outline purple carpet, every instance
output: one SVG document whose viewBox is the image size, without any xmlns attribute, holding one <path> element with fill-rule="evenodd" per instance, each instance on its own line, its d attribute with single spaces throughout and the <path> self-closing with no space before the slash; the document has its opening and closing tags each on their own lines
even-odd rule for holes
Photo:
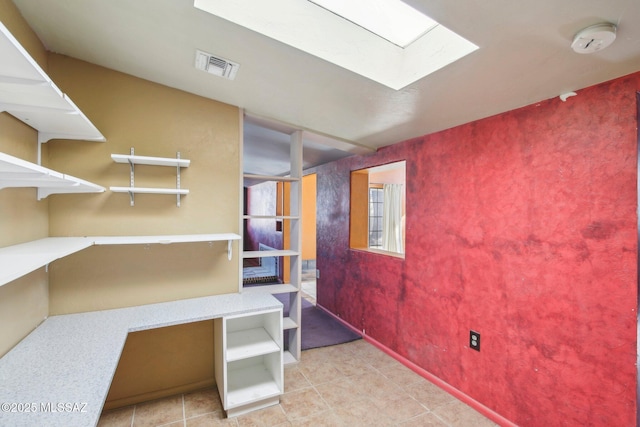
<svg viewBox="0 0 640 427">
<path fill-rule="evenodd" d="M 362 338 L 361 335 L 344 326 L 343 324 L 312 304 L 302 297 L 302 322 L 301 349 L 304 350 L 335 345 L 350 342 Z M 283 303 L 285 316 L 288 316 L 289 306 L 289 301 L 288 294 L 276 294 L 275 297 Z M 288 341 L 285 336 L 285 346 Z"/>
</svg>

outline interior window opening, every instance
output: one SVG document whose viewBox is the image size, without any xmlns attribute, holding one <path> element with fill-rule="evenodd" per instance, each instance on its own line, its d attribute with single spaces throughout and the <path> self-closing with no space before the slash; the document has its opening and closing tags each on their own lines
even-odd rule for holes
<svg viewBox="0 0 640 427">
<path fill-rule="evenodd" d="M 351 192 L 350 247 L 354 249 L 367 250 L 397 256 L 403 256 L 405 245 L 406 162 L 402 161 L 351 172 Z"/>
</svg>

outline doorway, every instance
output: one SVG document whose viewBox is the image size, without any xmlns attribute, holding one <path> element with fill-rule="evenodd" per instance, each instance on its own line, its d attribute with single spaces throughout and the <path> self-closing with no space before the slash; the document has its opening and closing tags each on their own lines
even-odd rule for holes
<svg viewBox="0 0 640 427">
<path fill-rule="evenodd" d="M 315 305 L 317 296 L 316 249 L 316 214 L 317 176 L 315 173 L 303 176 L 302 183 L 302 226 L 303 230 L 302 237 L 302 282 L 301 284 L 302 296 Z"/>
</svg>

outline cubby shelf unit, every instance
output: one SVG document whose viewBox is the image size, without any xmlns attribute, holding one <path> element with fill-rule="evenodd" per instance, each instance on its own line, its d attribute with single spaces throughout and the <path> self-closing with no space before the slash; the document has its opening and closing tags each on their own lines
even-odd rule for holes
<svg viewBox="0 0 640 427">
<path fill-rule="evenodd" d="M 217 347 L 223 350 L 215 353 L 215 365 L 216 383 L 222 399 L 223 407 L 229 417 L 240 415 L 249 411 L 277 404 L 284 390 L 282 339 L 282 308 L 253 314 L 224 317 L 214 321 L 214 337 Z"/>
<path fill-rule="evenodd" d="M 201 242 L 227 241 L 228 258 L 231 259 L 231 254 L 232 241 L 241 239 L 240 235 L 233 233 L 220 233 L 214 234 L 163 235 L 145 236 L 99 236 L 77 237 L 51 237 L 1 248 L 0 249 L 0 286 L 4 285 L 49 264 L 54 261 L 94 245 L 154 244 L 188 243 Z"/>
<path fill-rule="evenodd" d="M 131 154 L 127 155 L 117 154 L 111 154 L 111 157 L 114 162 L 124 164 L 129 164 L 130 168 L 130 187 L 111 186 L 110 191 L 117 193 L 128 193 L 130 196 L 130 205 L 134 207 L 135 201 L 134 194 L 159 194 L 176 195 L 176 205 L 180 207 L 180 197 L 189 194 L 189 189 L 181 189 L 181 168 L 185 168 L 190 166 L 190 160 L 180 158 L 179 151 L 176 158 L 171 158 L 144 156 L 135 155 L 132 147 Z M 174 167 L 176 168 L 176 188 L 161 188 L 135 187 L 135 165 Z"/>
<path fill-rule="evenodd" d="M 301 224 L 302 200 L 302 131 L 295 131 L 290 138 L 290 171 L 288 176 L 278 176 L 244 173 L 242 177 L 245 186 L 248 187 L 262 183 L 271 182 L 285 183 L 289 188 L 288 201 L 281 215 L 245 215 L 241 216 L 244 221 L 263 220 L 271 220 L 282 221 L 289 234 L 289 248 L 284 250 L 250 251 L 243 251 L 243 258 L 283 257 L 288 259 L 288 263 L 282 263 L 288 266 L 288 283 L 266 284 L 243 286 L 242 291 L 247 293 L 260 292 L 267 292 L 274 294 L 285 295 L 289 303 L 289 314 L 281 320 L 285 342 L 282 362 L 286 365 L 299 362 L 301 354 L 301 332 L 302 322 L 301 301 L 302 233 Z"/>
<path fill-rule="evenodd" d="M 69 193 L 97 193 L 105 191 L 104 187 L 92 183 L 78 178 L 49 169 L 4 153 L 0 153 L 0 188 L 31 187 L 37 188 L 37 199 L 40 200 L 52 194 Z"/>
</svg>

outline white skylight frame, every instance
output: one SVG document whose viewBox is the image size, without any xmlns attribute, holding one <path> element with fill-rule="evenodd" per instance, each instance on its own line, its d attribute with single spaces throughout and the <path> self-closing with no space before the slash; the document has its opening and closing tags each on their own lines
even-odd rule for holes
<svg viewBox="0 0 640 427">
<path fill-rule="evenodd" d="M 402 48 L 406 47 L 438 25 L 436 21 L 427 16 L 400 0 L 307 0 L 328 10 Z"/>
<path fill-rule="evenodd" d="M 476 50 L 477 46 L 441 25 L 435 27 L 406 47 L 402 48 L 343 18 L 309 1 L 299 0 L 272 0 L 266 1 L 244 0 L 194 0 L 195 7 L 301 50 L 396 90 L 403 88 Z"/>
</svg>

